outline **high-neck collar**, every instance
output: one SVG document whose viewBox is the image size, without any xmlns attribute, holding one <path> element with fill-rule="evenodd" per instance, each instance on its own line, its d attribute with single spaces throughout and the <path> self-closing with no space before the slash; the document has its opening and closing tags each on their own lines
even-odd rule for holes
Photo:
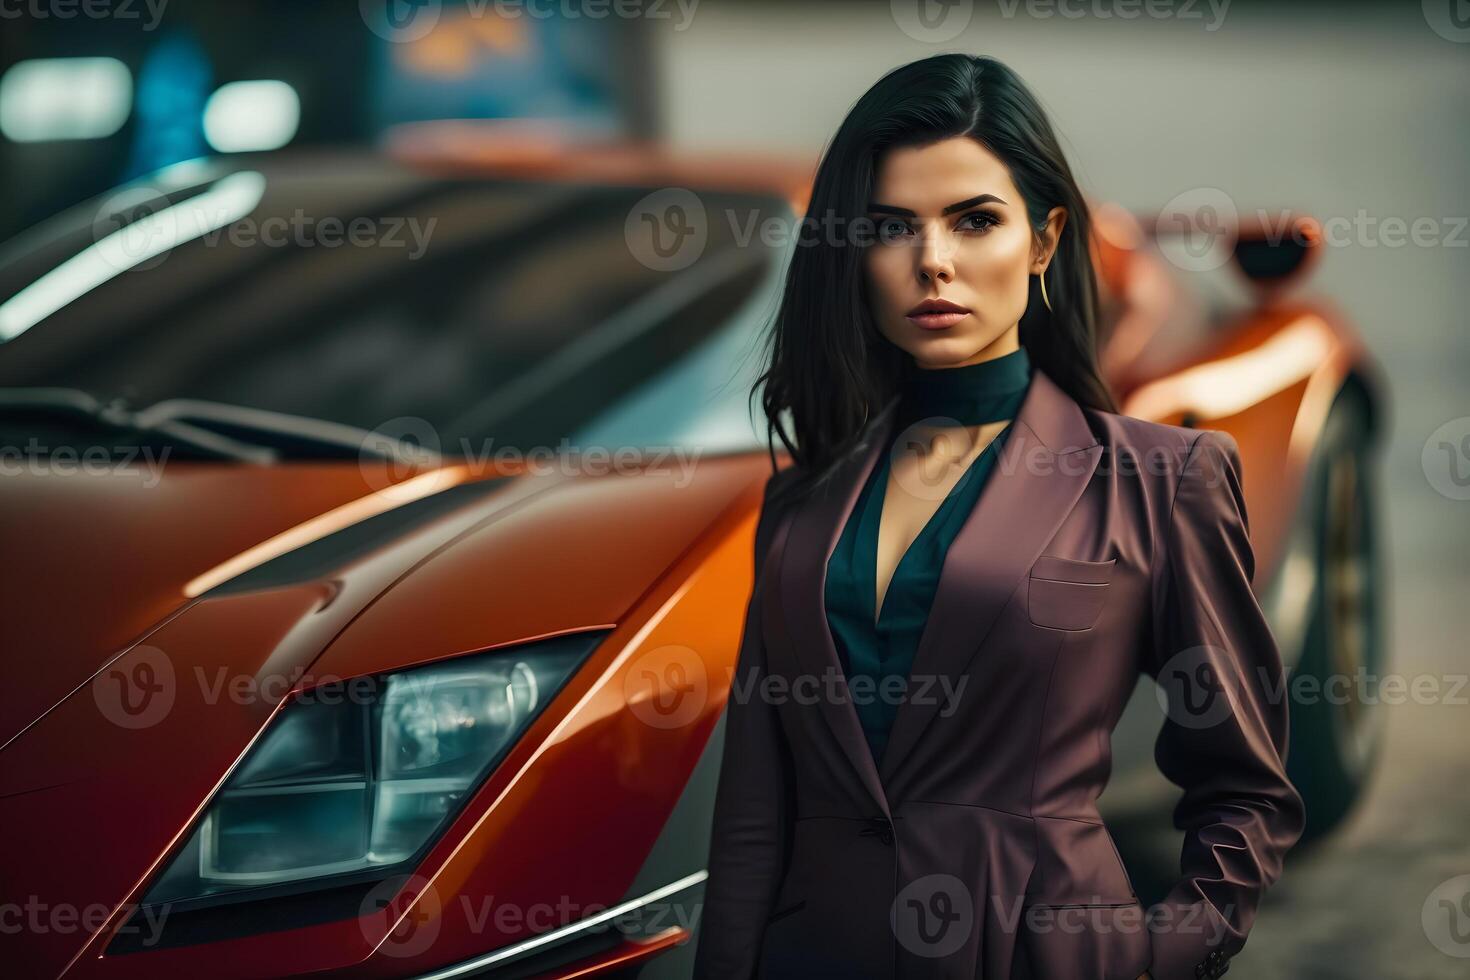
<svg viewBox="0 0 1470 980">
<path fill-rule="evenodd" d="M 1016 351 L 983 361 L 963 366 L 914 370 L 900 392 L 900 412 L 907 420 L 928 419 L 934 424 L 976 425 L 1013 418 L 1016 410 L 1029 385 L 1033 371 L 1026 349 L 1020 346 Z"/>
</svg>

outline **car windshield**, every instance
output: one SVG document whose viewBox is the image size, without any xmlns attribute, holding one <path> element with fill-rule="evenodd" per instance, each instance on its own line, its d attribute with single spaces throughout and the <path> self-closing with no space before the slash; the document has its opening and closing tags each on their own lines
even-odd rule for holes
<svg viewBox="0 0 1470 980">
<path fill-rule="evenodd" d="M 758 235 L 741 235 L 750 221 L 790 215 L 780 198 L 700 191 L 696 258 L 646 253 L 637 234 L 651 187 L 436 176 L 365 159 L 199 173 L 157 178 L 61 216 L 8 244 L 0 264 L 0 416 L 7 390 L 70 389 L 135 410 L 186 399 L 320 420 L 361 430 L 430 433 L 446 455 L 485 451 L 487 442 L 526 449 L 559 441 L 738 448 L 761 445 L 747 402 L 764 318 L 770 316 L 782 256 Z M 131 228 L 132 246 L 117 242 Z"/>
</svg>

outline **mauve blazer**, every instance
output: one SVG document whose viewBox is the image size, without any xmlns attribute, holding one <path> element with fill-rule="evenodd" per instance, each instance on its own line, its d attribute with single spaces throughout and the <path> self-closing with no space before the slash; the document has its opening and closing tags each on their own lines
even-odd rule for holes
<svg viewBox="0 0 1470 980">
<path fill-rule="evenodd" d="M 1279 653 L 1251 587 L 1254 568 L 1236 441 L 1227 433 L 1150 422 L 1081 407 L 1038 367 L 989 483 L 952 544 L 881 766 L 874 762 L 853 709 L 845 682 L 822 606 L 826 562 L 895 417 L 891 401 L 822 491 L 782 507 L 770 495 L 793 471 L 772 476 L 756 532 L 755 576 L 729 701 L 695 973 L 698 978 L 898 977 L 1076 980 L 1189 980 L 1220 975 L 1246 940 L 1259 901 L 1304 827 L 1304 803 L 1284 772 L 1288 725 Z M 1095 803 L 1111 772 L 1109 739 L 1142 670 L 1169 700 L 1154 754 L 1162 773 L 1184 790 L 1172 819 L 1185 832 L 1180 879 L 1161 902 L 1143 909 Z"/>
</svg>

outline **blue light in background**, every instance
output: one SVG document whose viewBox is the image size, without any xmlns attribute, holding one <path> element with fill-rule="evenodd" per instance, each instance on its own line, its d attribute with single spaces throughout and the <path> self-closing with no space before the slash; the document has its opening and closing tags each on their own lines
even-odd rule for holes
<svg viewBox="0 0 1470 980">
<path fill-rule="evenodd" d="M 133 148 L 124 180 L 129 180 L 169 165 L 201 156 L 207 152 L 202 123 L 204 107 L 211 88 L 213 69 L 205 52 L 191 34 L 176 32 L 161 39 L 145 58 L 137 82 L 135 112 L 136 122 Z"/>
</svg>

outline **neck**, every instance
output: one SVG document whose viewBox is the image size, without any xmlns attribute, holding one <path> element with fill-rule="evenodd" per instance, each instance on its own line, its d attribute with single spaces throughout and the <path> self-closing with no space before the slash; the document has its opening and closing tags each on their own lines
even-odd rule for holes
<svg viewBox="0 0 1470 980">
<path fill-rule="evenodd" d="M 907 379 L 901 392 L 903 414 L 909 425 L 920 419 L 938 425 L 977 425 L 1013 418 L 1029 385 L 1033 369 L 1025 348 L 1019 347 L 1010 352 L 954 367 L 918 369 Z"/>
<path fill-rule="evenodd" d="M 914 363 L 917 368 L 924 371 L 947 370 L 968 366 L 1003 357 L 1020 349 L 1017 331 L 1013 329 L 998 337 L 988 346 L 976 352 L 967 360 L 954 364 L 927 364 L 915 358 Z"/>
</svg>

